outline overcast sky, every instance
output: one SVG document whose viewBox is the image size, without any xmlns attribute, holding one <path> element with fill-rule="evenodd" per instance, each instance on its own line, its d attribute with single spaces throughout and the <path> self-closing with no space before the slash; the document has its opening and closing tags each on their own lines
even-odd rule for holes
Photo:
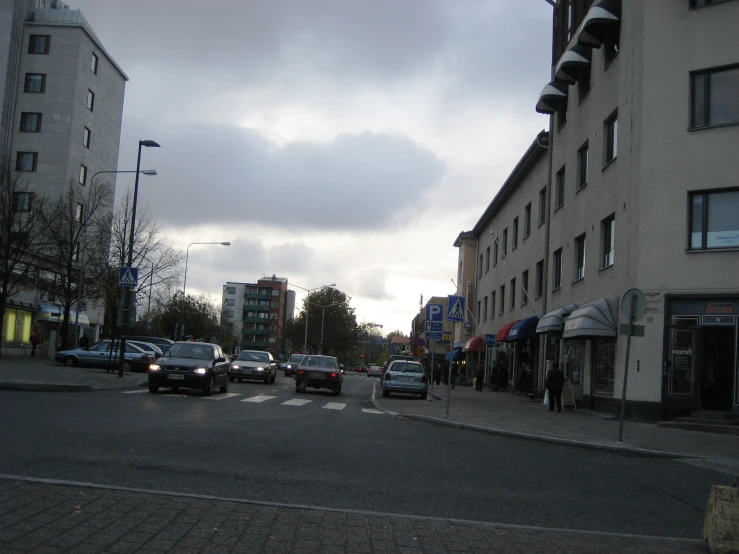
<svg viewBox="0 0 739 554">
<path fill-rule="evenodd" d="M 160 175 L 141 181 L 140 195 L 177 248 L 196 241 L 231 241 L 232 247 L 194 246 L 190 249 L 187 291 L 209 293 L 218 301 L 225 281 L 251 282 L 273 273 L 307 289 L 333 283 L 351 297 L 360 321 L 381 323 L 387 332 L 397 328 L 408 333 L 421 296 L 452 294 L 458 252 L 452 245 L 458 233 L 471 228 L 533 139 L 549 122 L 533 108 L 550 71 L 551 7 L 543 0 L 212 0 L 205 2 L 165 0 L 68 0 L 72 9 L 81 9 L 106 48 L 130 77 L 126 91 L 119 169 L 135 169 L 137 141 L 154 138 L 163 148 L 144 150 L 142 168 L 155 168 Z M 118 177 L 118 196 L 133 180 Z"/>
</svg>

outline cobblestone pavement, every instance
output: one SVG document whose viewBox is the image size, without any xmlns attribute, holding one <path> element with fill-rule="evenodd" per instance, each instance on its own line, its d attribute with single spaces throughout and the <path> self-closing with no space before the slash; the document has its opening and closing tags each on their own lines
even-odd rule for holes
<svg viewBox="0 0 739 554">
<path fill-rule="evenodd" d="M 327 510 L 182 495 L 8 479 L 0 479 L 0 552 L 7 554 L 32 552 L 42 554 L 64 552 L 84 554 L 141 552 L 210 553 L 396 553 L 400 554 L 445 553 L 568 553 L 591 552 L 706 553 L 708 548 L 699 541 L 663 539 L 613 534 L 570 531 L 360 512 Z"/>
</svg>

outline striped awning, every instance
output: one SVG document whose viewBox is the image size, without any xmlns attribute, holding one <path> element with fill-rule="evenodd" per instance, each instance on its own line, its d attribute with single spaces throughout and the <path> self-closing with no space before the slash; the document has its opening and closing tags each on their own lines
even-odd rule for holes
<svg viewBox="0 0 739 554">
<path fill-rule="evenodd" d="M 37 309 L 37 314 L 35 319 L 38 321 L 48 321 L 62 323 L 64 322 L 64 306 L 52 303 L 39 303 Z M 85 312 L 80 311 L 78 316 L 75 308 L 71 308 L 70 313 L 70 322 L 73 326 L 77 320 L 80 327 L 89 327 L 90 323 L 89 318 Z"/>
</svg>

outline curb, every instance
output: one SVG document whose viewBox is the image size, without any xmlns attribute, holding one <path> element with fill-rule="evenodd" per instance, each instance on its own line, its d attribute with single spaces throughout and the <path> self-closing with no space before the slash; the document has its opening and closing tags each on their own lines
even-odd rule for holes
<svg viewBox="0 0 739 554">
<path fill-rule="evenodd" d="M 45 383 L 17 382 L 0 382 L 0 390 L 35 392 L 88 392 L 97 390 L 89 385 L 77 384 Z"/>
<path fill-rule="evenodd" d="M 392 412 L 382 407 L 374 397 L 371 402 L 376 409 L 397 417 L 460 429 L 471 430 L 491 434 L 550 443 L 620 453 L 626 453 L 646 457 L 673 459 L 694 458 L 696 456 L 690 456 L 676 452 L 653 450 L 613 444 L 597 443 L 526 433 L 476 425 L 430 416 L 407 414 Z"/>
</svg>

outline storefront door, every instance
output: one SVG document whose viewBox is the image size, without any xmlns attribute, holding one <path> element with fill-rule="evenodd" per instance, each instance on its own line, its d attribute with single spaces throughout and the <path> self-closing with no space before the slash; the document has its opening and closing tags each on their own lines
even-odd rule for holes
<svg viewBox="0 0 739 554">
<path fill-rule="evenodd" d="M 700 354 L 702 359 L 701 399 L 702 409 L 708 410 L 731 411 L 733 402 L 733 387 L 735 363 L 735 326 L 707 326 L 702 328 L 703 337 L 703 348 Z"/>
<path fill-rule="evenodd" d="M 702 350 L 702 329 L 696 326 L 668 325 L 667 332 L 664 357 L 663 380 L 663 403 L 666 410 L 671 411 L 696 410 L 701 409 L 702 381 L 702 360 L 700 354 Z"/>
</svg>

